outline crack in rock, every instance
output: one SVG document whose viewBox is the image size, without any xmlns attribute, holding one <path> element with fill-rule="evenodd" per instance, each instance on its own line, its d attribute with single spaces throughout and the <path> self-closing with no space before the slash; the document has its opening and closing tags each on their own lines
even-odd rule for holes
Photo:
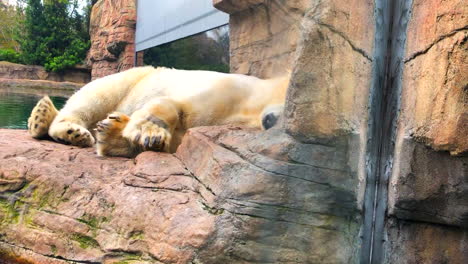
<svg viewBox="0 0 468 264">
<path fill-rule="evenodd" d="M 414 59 L 419 56 L 425 54 L 435 45 L 444 40 L 453 36 L 459 32 L 464 32 L 462 31 L 468 30 L 468 26 L 464 26 L 464 27 L 456 29 L 446 34 L 440 36 L 433 42 L 428 46 L 422 50 L 418 51 L 414 53 L 406 59 L 405 58 L 404 63 L 406 63 L 413 60 Z"/>
</svg>

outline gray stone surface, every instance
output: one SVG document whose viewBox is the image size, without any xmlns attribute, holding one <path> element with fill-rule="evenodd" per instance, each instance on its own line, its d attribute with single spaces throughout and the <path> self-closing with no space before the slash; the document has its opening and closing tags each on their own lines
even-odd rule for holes
<svg viewBox="0 0 468 264">
<path fill-rule="evenodd" d="M 468 230 L 465 228 L 461 228 L 411 221 L 399 220 L 394 218 L 390 218 L 387 224 L 388 235 L 385 245 L 385 259 L 384 264 L 393 264 L 397 263 L 414 264 L 440 264 L 444 263 L 449 264 L 459 264 L 466 263 L 468 259 Z"/>
<path fill-rule="evenodd" d="M 389 189 L 389 214 L 402 219 L 415 220 L 433 223 L 438 223 L 468 228 L 468 157 L 453 157 L 448 152 L 440 151 L 435 151 L 421 143 L 415 142 L 412 138 L 407 138 L 402 142 L 400 151 L 398 155 L 398 164 L 396 164 Z"/>
</svg>

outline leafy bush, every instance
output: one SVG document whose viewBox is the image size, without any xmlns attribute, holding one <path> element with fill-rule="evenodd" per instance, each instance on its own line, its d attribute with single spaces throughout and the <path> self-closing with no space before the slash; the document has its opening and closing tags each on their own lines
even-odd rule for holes
<svg viewBox="0 0 468 264">
<path fill-rule="evenodd" d="M 14 63 L 22 63 L 21 56 L 19 53 L 12 49 L 0 49 L 0 61 L 6 61 Z"/>
<path fill-rule="evenodd" d="M 82 62 L 86 58 L 86 53 L 89 47 L 89 36 L 88 31 L 89 21 L 89 8 L 84 17 L 76 11 L 77 1 L 63 0 L 50 0 L 46 1 L 36 0 L 26 0 L 26 6 L 24 12 L 25 18 L 21 25 L 22 30 L 18 31 L 17 41 L 19 42 L 21 49 L 21 59 L 27 64 L 43 65 L 47 71 L 62 71 L 75 65 Z"/>
<path fill-rule="evenodd" d="M 47 61 L 44 66 L 47 71 L 51 71 L 56 72 L 61 71 L 65 69 L 70 68 L 77 64 L 81 62 L 86 55 L 87 51 L 89 47 L 89 43 L 82 42 L 79 38 L 72 41 L 70 48 L 66 49 L 64 54 L 59 56 L 54 57 Z"/>
<path fill-rule="evenodd" d="M 19 50 L 19 45 L 15 38 L 15 32 L 18 25 L 24 17 L 24 15 L 22 12 L 18 12 L 18 10 L 15 5 L 1 4 L 0 2 L 0 49 L 10 49 Z"/>
</svg>

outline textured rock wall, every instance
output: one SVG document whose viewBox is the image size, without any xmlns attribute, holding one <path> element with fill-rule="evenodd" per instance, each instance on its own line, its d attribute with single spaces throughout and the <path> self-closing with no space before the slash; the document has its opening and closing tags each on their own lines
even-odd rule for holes
<svg viewBox="0 0 468 264">
<path fill-rule="evenodd" d="M 374 19 L 373 14 L 373 1 L 345 1 L 336 1 L 317 2 L 312 6 L 302 22 L 302 38 L 297 51 L 297 56 L 286 101 L 285 118 L 285 126 L 288 133 L 301 140 L 312 141 L 321 139 L 325 142 L 336 137 L 353 133 L 365 135 L 367 124 L 367 110 L 368 98 L 371 81 Z"/>
<path fill-rule="evenodd" d="M 443 225 L 438 225 L 421 222 L 407 221 L 395 219 L 391 219 L 387 224 L 388 234 L 387 238 L 388 240 L 386 247 L 386 260 L 382 263 L 389 264 L 400 263 L 417 264 L 421 263 L 428 264 L 453 263 L 466 263 L 468 259 L 468 233 L 467 229 L 461 229 L 456 227 Z"/>
<path fill-rule="evenodd" d="M 413 0 L 411 15 L 408 26 L 406 47 L 403 64 L 401 107 L 398 125 L 393 171 L 389 187 L 389 204 L 388 241 L 386 247 L 387 256 L 386 263 L 464 263 L 468 261 L 468 243 L 467 238 L 468 216 L 468 159 L 466 155 L 468 148 L 468 74 L 466 70 L 468 66 L 467 55 L 468 24 L 466 19 L 468 11 L 465 1 Z"/>
<path fill-rule="evenodd" d="M 408 38 L 403 70 L 402 101 L 396 148 L 398 162 L 395 166 L 391 184 L 390 203 L 391 212 L 405 219 L 416 219 L 431 222 L 461 226 L 468 226 L 468 183 L 467 156 L 462 154 L 468 150 L 468 123 L 466 119 L 468 114 L 467 90 L 468 76 L 466 70 L 468 66 L 467 55 L 468 24 L 465 18 L 468 12 L 468 8 L 463 1 L 421 1 L 415 0 L 413 4 L 412 17 L 408 26 Z"/>
<path fill-rule="evenodd" d="M 347 163 L 354 168 L 355 185 L 347 188 L 353 189 L 359 216 L 362 216 L 363 197 L 366 184 L 366 156 L 367 132 L 369 101 L 369 93 L 372 82 L 372 72 L 374 44 L 374 1 L 369 1 L 316 1 L 305 15 L 301 27 L 301 38 L 297 48 L 295 63 L 286 100 L 284 119 L 286 133 L 301 142 L 308 143 L 311 150 L 321 145 L 333 146 L 345 152 L 342 142 L 354 142 L 347 147 L 354 149 L 347 156 Z M 362 233 L 361 228 L 361 237 L 358 233 L 354 234 L 355 243 L 360 246 L 348 245 L 347 249 L 355 247 L 354 264 L 360 261 L 355 257 L 360 253 Z M 360 221 L 362 229 L 362 218 Z"/>
<path fill-rule="evenodd" d="M 67 70 L 63 73 L 59 73 L 49 72 L 45 71 L 44 67 L 40 66 L 26 65 L 18 64 L 2 61 L 0 61 L 0 78 L 5 79 L 15 79 L 36 80 L 40 80 L 58 82 L 71 82 L 79 84 L 89 83 L 91 77 L 88 69 L 84 68 L 79 68 L 75 69 Z"/>
<path fill-rule="evenodd" d="M 125 70 L 133 67 L 135 62 L 135 36 L 136 14 L 136 0 L 121 0 L 117 1 L 107 0 L 99 0 L 94 4 L 91 14 L 90 27 L 91 47 L 88 53 L 87 60 L 92 69 L 92 78 L 94 79 Z"/>
<path fill-rule="evenodd" d="M 310 8 L 311 2 L 306 0 L 292 1 L 233 1 L 219 0 L 214 2 L 215 7 L 230 14 L 230 49 L 231 57 L 230 62 L 231 72 L 253 75 L 262 78 L 278 76 L 292 70 L 294 61 L 294 56 L 301 29 L 300 29 L 303 16 L 307 9 Z"/>
<path fill-rule="evenodd" d="M 293 138 L 294 142 L 303 144 L 301 150 L 290 149 L 289 156 L 300 157 L 301 162 L 322 166 L 314 163 L 320 159 L 317 155 L 305 155 L 315 153 L 324 146 L 334 149 L 338 159 L 329 159 L 326 168 L 333 170 L 338 163 L 346 163 L 348 167 L 348 177 L 354 178 L 353 185 L 342 188 L 353 200 L 352 226 L 361 225 L 360 212 L 365 183 L 365 158 L 368 99 L 371 80 L 374 33 L 373 1 L 284 1 L 265 1 L 253 3 L 249 8 L 242 4 L 251 1 L 239 1 L 237 10 L 229 0 L 226 9 L 231 13 L 231 66 L 233 71 L 261 76 L 270 76 L 282 71 L 292 70 L 292 78 L 287 97 L 284 121 L 287 135 Z M 358 263 L 360 237 L 357 229 L 353 229 L 349 237 L 351 243 L 347 245 L 340 243 L 345 236 L 339 235 L 331 238 L 347 256 L 348 260 L 333 258 L 337 255 L 309 262 L 340 263 Z M 341 191 L 333 190 L 327 197 L 347 197 Z M 332 183 L 340 181 L 338 177 L 330 175 L 328 180 Z M 311 234 L 317 241 L 321 241 L 321 235 Z M 317 210 L 316 205 L 309 201 L 312 211 Z M 317 196 L 322 202 L 328 201 Z M 321 194 L 321 191 L 310 191 Z M 348 221 L 341 219 L 343 224 Z"/>
<path fill-rule="evenodd" d="M 403 81 L 404 87 L 402 97 L 402 110 L 403 114 L 401 122 L 403 136 L 409 136 L 427 145 L 436 150 L 448 151 L 454 154 L 468 152 L 468 87 L 468 59 L 467 55 L 468 45 L 468 25 L 466 17 L 468 13 L 468 5 L 463 1 L 458 0 L 452 1 L 431 0 L 427 1 L 414 0 L 412 12 L 412 18 L 409 24 Z"/>
</svg>

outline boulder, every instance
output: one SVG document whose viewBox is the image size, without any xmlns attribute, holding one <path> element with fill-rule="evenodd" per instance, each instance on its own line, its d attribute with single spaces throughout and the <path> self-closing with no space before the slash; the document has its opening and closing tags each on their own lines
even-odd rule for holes
<svg viewBox="0 0 468 264">
<path fill-rule="evenodd" d="M 298 143 L 280 130 L 263 131 L 243 129 L 236 127 L 201 127 L 189 131 L 175 155 L 166 153 L 144 152 L 134 159 L 97 157 L 93 149 L 82 149 L 45 140 L 41 141 L 30 138 L 26 131 L 0 129 L 0 220 L 0 253 L 34 262 L 45 258 L 44 263 L 60 263 L 66 261 L 93 263 L 113 263 L 117 261 L 137 261 L 141 263 L 256 263 L 260 262 L 341 263 L 355 262 L 358 250 L 359 212 L 356 200 L 356 173 L 348 163 L 348 153 L 342 151 L 346 146 L 339 147 Z"/>
</svg>

